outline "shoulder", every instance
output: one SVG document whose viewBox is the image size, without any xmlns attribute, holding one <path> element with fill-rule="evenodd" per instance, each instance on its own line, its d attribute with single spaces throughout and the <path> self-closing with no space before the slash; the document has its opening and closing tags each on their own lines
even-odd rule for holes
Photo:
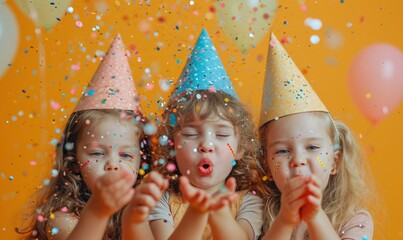
<svg viewBox="0 0 403 240">
<path fill-rule="evenodd" d="M 68 236 L 73 230 L 77 223 L 78 223 L 79 219 L 75 214 L 71 213 L 67 213 L 59 211 L 57 211 L 50 216 L 46 225 L 46 231 L 49 239 L 66 239 Z"/>
<path fill-rule="evenodd" d="M 263 199 L 254 193 L 250 191 L 243 191 L 239 193 L 242 198 L 242 204 L 248 204 L 259 205 L 263 205 Z"/>
<path fill-rule="evenodd" d="M 371 215 L 367 210 L 363 209 L 362 209 L 358 211 L 344 224 L 343 225 L 341 229 L 340 235 L 343 239 L 347 238 L 348 239 L 352 238 L 353 239 L 361 239 L 365 235 L 368 239 L 372 239 L 374 229 L 374 225 L 372 216 Z"/>
<path fill-rule="evenodd" d="M 256 239 L 261 233 L 261 228 L 263 224 L 263 206 L 264 204 L 262 198 L 261 198 L 252 192 L 251 191 L 247 191 L 246 190 L 244 194 L 241 193 L 244 191 L 238 193 L 242 196 L 243 196 L 241 200 L 241 204 L 238 212 L 236 216 L 236 220 L 239 221 L 246 221 L 253 230 L 255 238 Z"/>
</svg>

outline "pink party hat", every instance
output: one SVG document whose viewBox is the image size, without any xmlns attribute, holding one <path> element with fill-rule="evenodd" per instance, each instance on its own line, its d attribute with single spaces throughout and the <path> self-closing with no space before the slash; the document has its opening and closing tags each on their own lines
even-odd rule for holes
<svg viewBox="0 0 403 240">
<path fill-rule="evenodd" d="M 270 121 L 285 116 L 298 113 L 316 111 L 329 112 L 299 69 L 283 47 L 280 41 L 272 33 L 268 51 L 266 73 L 265 77 L 260 120 L 260 126 L 261 126 Z"/>
<path fill-rule="evenodd" d="M 99 66 L 85 91 L 73 112 L 94 109 L 111 109 L 132 110 L 136 113 L 140 113 L 139 96 L 137 93 L 126 53 L 120 34 L 119 33 L 112 42 L 110 47 Z"/>
</svg>

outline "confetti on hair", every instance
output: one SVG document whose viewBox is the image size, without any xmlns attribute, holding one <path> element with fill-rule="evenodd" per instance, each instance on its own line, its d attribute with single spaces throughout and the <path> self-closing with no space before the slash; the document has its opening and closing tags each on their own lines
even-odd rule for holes
<svg viewBox="0 0 403 240">
<path fill-rule="evenodd" d="M 61 212 L 68 212 L 68 208 L 66 207 L 62 207 L 61 210 Z"/>
<path fill-rule="evenodd" d="M 173 172 L 177 169 L 176 168 L 175 164 L 171 163 L 169 163 L 169 165 L 168 163 L 166 167 L 169 172 Z"/>
<path fill-rule="evenodd" d="M 236 166 L 236 160 L 234 160 L 236 159 L 232 160 L 232 165 L 233 167 Z"/>
<path fill-rule="evenodd" d="M 147 135 L 154 135 L 157 131 L 157 127 L 152 123 L 146 123 L 143 128 L 144 129 L 144 133 Z"/>
<path fill-rule="evenodd" d="M 162 165 L 165 163 L 165 159 L 164 158 L 160 158 L 159 160 L 158 158 L 158 163 Z"/>
<path fill-rule="evenodd" d="M 145 170 L 149 170 L 149 164 L 145 163 L 143 163 L 141 168 Z"/>
<path fill-rule="evenodd" d="M 58 234 L 59 231 L 58 228 L 54 227 L 51 229 L 51 234 L 54 235 Z"/>
<path fill-rule="evenodd" d="M 45 218 L 44 217 L 44 216 L 40 214 L 37 216 L 37 220 L 40 222 L 43 222 Z"/>
<path fill-rule="evenodd" d="M 168 137 L 165 135 L 163 135 L 159 137 L 159 144 L 162 146 L 166 146 L 168 143 Z"/>
<path fill-rule="evenodd" d="M 146 172 L 145 171 L 143 168 L 140 168 L 138 172 L 138 173 L 140 176 L 144 176 Z"/>
<path fill-rule="evenodd" d="M 326 165 L 320 158 L 321 157 L 318 157 L 316 158 L 318 162 L 324 169 L 325 170 L 327 170 L 327 166 Z"/>
<path fill-rule="evenodd" d="M 175 114 L 171 113 L 169 116 L 169 122 L 171 126 L 176 126 L 177 124 L 176 118 Z"/>
</svg>

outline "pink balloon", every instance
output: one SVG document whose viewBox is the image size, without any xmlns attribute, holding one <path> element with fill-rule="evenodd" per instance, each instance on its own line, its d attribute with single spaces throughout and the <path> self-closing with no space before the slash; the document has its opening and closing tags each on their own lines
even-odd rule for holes
<svg viewBox="0 0 403 240">
<path fill-rule="evenodd" d="M 369 46 L 360 52 L 355 58 L 352 63 L 349 74 L 349 88 L 353 100 L 363 115 L 374 124 L 385 118 L 388 114 L 396 109 L 399 105 L 403 98 L 403 55 L 399 49 L 389 44 L 381 43 Z"/>
</svg>

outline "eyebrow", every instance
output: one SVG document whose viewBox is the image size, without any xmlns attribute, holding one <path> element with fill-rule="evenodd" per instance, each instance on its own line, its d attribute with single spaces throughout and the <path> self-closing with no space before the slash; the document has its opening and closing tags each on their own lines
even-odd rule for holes
<svg viewBox="0 0 403 240">
<path fill-rule="evenodd" d="M 273 147 L 273 146 L 278 144 L 282 144 L 286 142 L 288 142 L 288 140 L 286 139 L 281 139 L 276 141 L 275 141 L 270 144 L 267 146 L 268 148 Z M 309 138 L 304 138 L 303 141 L 317 141 L 319 140 L 320 141 L 325 139 L 321 137 L 307 137 Z"/>
<path fill-rule="evenodd" d="M 228 128 L 232 129 L 235 127 L 231 125 L 233 124 L 213 124 L 213 127 L 216 128 Z M 193 128 L 197 128 L 202 126 L 204 124 L 198 124 L 190 123 L 192 124 L 188 124 L 184 126 L 183 127 L 183 128 L 188 127 Z"/>
<path fill-rule="evenodd" d="M 94 145 L 93 146 L 92 142 L 90 142 L 85 144 L 84 145 L 84 146 L 93 147 L 108 148 L 108 149 L 112 147 L 111 146 L 113 147 L 113 145 L 100 144 L 98 141 L 98 144 Z M 120 148 L 139 148 L 139 146 L 133 145 L 124 145 L 120 146 Z"/>
</svg>

